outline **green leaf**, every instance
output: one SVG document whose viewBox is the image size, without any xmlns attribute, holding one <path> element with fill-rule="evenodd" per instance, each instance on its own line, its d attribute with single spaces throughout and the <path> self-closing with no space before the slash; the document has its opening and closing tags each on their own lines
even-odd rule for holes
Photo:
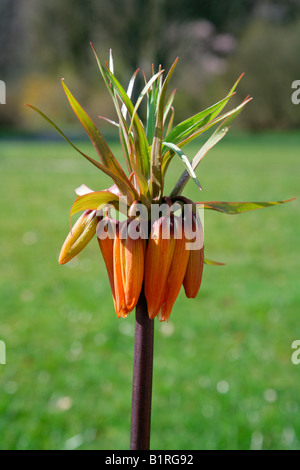
<svg viewBox="0 0 300 470">
<path fill-rule="evenodd" d="M 161 81 L 162 75 L 157 83 L 154 82 L 151 88 L 148 93 L 147 98 L 147 111 L 146 132 L 147 138 L 149 143 L 152 143 L 154 135 L 155 125 L 157 113 L 158 105 L 158 100 L 161 89 Z M 154 76 L 154 66 L 152 63 L 152 73 Z M 145 76 L 145 83 L 148 83 Z M 159 67 L 159 71 L 162 69 Z"/>
<path fill-rule="evenodd" d="M 164 109 L 164 114 L 163 123 L 165 124 L 167 117 L 170 111 L 170 110 L 174 112 L 174 109 L 172 105 L 174 100 L 177 89 L 175 89 L 171 94 L 167 103 Z M 167 129 L 167 135 L 171 130 L 169 132 Z"/>
<path fill-rule="evenodd" d="M 203 204 L 205 209 L 213 210 L 224 213 L 229 214 L 237 214 L 258 209 L 269 207 L 289 202 L 297 198 L 293 198 L 286 200 L 281 201 L 261 202 L 226 202 L 216 201 L 200 202 L 195 204 Z"/>
<path fill-rule="evenodd" d="M 223 263 L 215 261 L 205 258 L 204 259 L 204 264 L 208 265 L 221 266 L 225 265 L 225 263 Z"/>
<path fill-rule="evenodd" d="M 112 178 L 122 193 L 123 194 L 128 197 L 131 202 L 132 202 L 138 198 L 136 191 L 129 181 L 124 172 L 125 178 L 122 178 L 112 170 L 103 165 L 91 157 L 82 152 L 79 148 L 74 145 L 55 123 L 43 113 L 43 112 L 31 105 L 26 105 L 36 111 L 39 114 L 53 127 L 54 127 L 59 134 L 71 145 L 73 149 L 74 149 L 94 165 L 100 170 Z"/>
<path fill-rule="evenodd" d="M 131 78 L 128 85 L 127 91 L 127 95 L 130 100 L 132 95 L 132 94 L 136 77 L 139 70 L 140 69 L 137 69 Z M 121 111 L 122 111 L 123 118 L 126 119 L 127 113 L 127 108 L 125 104 L 123 103 Z"/>
<path fill-rule="evenodd" d="M 201 160 L 210 149 L 215 145 L 225 136 L 229 129 L 230 128 L 223 129 L 223 125 L 221 131 L 215 132 L 201 148 L 191 162 L 191 165 L 193 172 Z M 174 197 L 180 195 L 184 189 L 190 177 L 190 171 L 185 170 L 177 182 L 175 186 L 170 194 L 170 197 Z"/>
<path fill-rule="evenodd" d="M 240 112 L 252 99 L 251 97 L 246 97 L 244 101 L 238 106 L 237 107 L 232 109 L 226 113 L 212 120 L 204 126 L 198 129 L 198 128 L 190 135 L 185 139 L 181 141 L 178 145 L 181 148 L 188 144 L 189 143 L 197 137 L 218 123 L 223 121 L 233 115 Z"/>
<path fill-rule="evenodd" d="M 141 200 L 142 203 L 148 205 L 148 201 L 150 204 L 151 199 L 149 190 L 148 183 L 144 176 L 140 171 L 138 167 L 136 166 L 134 162 L 132 162 L 132 168 L 140 190 Z"/>
<path fill-rule="evenodd" d="M 189 160 L 187 156 L 181 151 L 181 149 L 174 144 L 167 142 L 163 142 L 163 144 L 172 150 L 179 156 L 186 167 L 186 171 L 188 172 L 188 176 L 192 178 L 200 190 L 202 190 L 201 184 L 200 183 Z"/>
<path fill-rule="evenodd" d="M 168 133 L 165 139 L 166 141 L 171 142 L 177 144 L 182 140 L 187 137 L 194 132 L 198 128 L 202 127 L 212 121 L 221 111 L 233 95 L 233 93 L 219 102 L 215 104 L 195 115 L 182 122 L 173 128 L 170 133 Z"/>
<path fill-rule="evenodd" d="M 171 109 L 171 113 L 167 127 L 167 133 L 171 131 L 173 126 L 175 111 L 174 107 L 172 105 Z"/>
<path fill-rule="evenodd" d="M 141 103 L 144 97 L 152 85 L 157 79 L 164 71 L 165 70 L 161 70 L 152 77 L 145 86 L 140 94 L 140 95 L 138 98 L 131 117 L 131 122 L 129 128 L 129 133 L 131 132 L 134 120 L 134 118 Z"/>
<path fill-rule="evenodd" d="M 156 120 L 151 152 L 150 184 L 150 188 L 151 195 L 154 201 L 159 202 L 162 196 L 163 186 L 163 182 L 161 166 L 162 160 L 162 151 L 163 129 L 163 121 L 164 107 L 165 97 L 168 85 L 178 61 L 178 57 L 172 65 L 162 86 L 159 96 L 157 110 Z"/>
<path fill-rule="evenodd" d="M 107 191 L 98 191 L 83 195 L 78 197 L 75 201 L 71 209 L 70 215 L 73 215 L 78 212 L 88 210 L 96 210 L 101 208 L 107 205 L 113 205 L 118 210 L 120 198 L 117 195 L 106 190 Z"/>
<path fill-rule="evenodd" d="M 208 130 L 208 129 L 221 121 L 224 121 L 228 118 L 233 115 L 235 117 L 244 107 L 253 98 L 247 97 L 238 107 L 231 110 L 225 114 L 211 121 L 206 125 L 199 129 L 191 135 L 184 140 L 177 144 L 179 148 L 182 148 L 193 140 L 201 134 Z M 163 155 L 163 160 L 162 165 L 163 175 L 165 175 L 170 162 L 175 153 L 169 150 L 168 152 Z"/>
<path fill-rule="evenodd" d="M 191 164 L 194 171 L 208 151 L 212 148 L 226 135 L 229 130 L 231 125 L 234 120 L 242 110 L 244 106 L 240 106 L 233 111 L 220 125 L 206 142 L 197 153 L 193 159 Z M 188 181 L 190 177 L 189 172 L 185 171 L 180 177 L 170 195 L 170 198 L 181 194 Z"/>
<path fill-rule="evenodd" d="M 202 128 L 215 119 L 220 113 L 230 99 L 235 93 L 235 90 L 237 86 L 244 74 L 241 74 L 225 98 L 215 104 L 180 123 L 170 131 L 167 135 L 165 140 L 170 141 L 176 144 L 184 140 L 190 135 L 196 132 L 197 129 Z M 163 154 L 165 153 L 166 149 L 163 148 Z M 209 125 L 205 130 L 210 127 Z"/>
<path fill-rule="evenodd" d="M 126 123 L 127 107 L 123 100 L 121 99 L 122 106 L 120 106 L 119 100 L 120 94 L 115 88 L 115 87 L 108 70 L 103 67 L 101 63 L 94 47 L 91 42 L 91 46 L 95 56 L 99 70 L 100 70 L 102 77 L 110 94 L 114 104 L 119 120 L 119 130 L 120 140 L 126 164 L 128 169 L 131 174 L 132 170 L 131 161 L 132 156 L 131 135 L 128 135 L 128 128 Z M 128 86 L 127 93 L 123 90 L 128 100 L 127 105 L 131 104 L 133 108 L 130 98 L 138 70 L 138 68 L 131 78 Z"/>
<path fill-rule="evenodd" d="M 133 136 L 136 154 L 136 164 L 147 179 L 149 174 L 150 156 L 150 151 L 148 141 L 145 132 L 144 128 L 137 114 L 133 115 L 134 107 L 126 92 L 113 74 L 108 70 L 108 75 L 114 86 L 116 91 L 127 109 L 131 119 L 133 117 Z"/>
<path fill-rule="evenodd" d="M 88 135 L 95 148 L 95 149 L 101 160 L 103 164 L 116 173 L 122 178 L 126 178 L 126 176 L 122 169 L 120 165 L 112 153 L 102 135 L 96 126 L 74 97 L 62 79 L 62 85 L 71 106 L 74 112 L 78 118 Z"/>
</svg>

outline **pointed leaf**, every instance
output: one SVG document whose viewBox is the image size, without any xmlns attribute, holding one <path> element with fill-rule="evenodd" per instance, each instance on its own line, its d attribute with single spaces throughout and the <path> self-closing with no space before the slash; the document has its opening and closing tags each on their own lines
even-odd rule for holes
<svg viewBox="0 0 300 470">
<path fill-rule="evenodd" d="M 240 81 L 244 74 L 241 74 L 227 95 L 222 100 L 217 103 L 187 119 L 179 124 L 166 136 L 166 140 L 176 143 L 176 144 L 185 137 L 196 130 L 196 128 L 202 127 L 209 122 L 218 116 L 229 100 L 235 94 L 235 90 Z"/>
<path fill-rule="evenodd" d="M 135 81 L 139 69 L 137 69 L 131 78 L 128 85 L 127 91 L 127 95 L 130 100 L 131 98 Z M 126 119 L 127 113 L 127 108 L 125 104 L 123 103 L 121 110 L 124 119 Z"/>
<path fill-rule="evenodd" d="M 169 132 L 164 140 L 178 144 L 182 140 L 187 137 L 192 133 L 198 128 L 202 127 L 210 122 L 217 116 L 227 103 L 233 94 L 224 98 L 224 99 L 195 115 L 182 122 L 173 128 L 170 133 Z"/>
<path fill-rule="evenodd" d="M 91 157 L 87 155 L 75 146 L 68 138 L 52 120 L 46 116 L 43 112 L 31 105 L 26 105 L 36 111 L 39 114 L 52 126 L 57 130 L 57 131 L 72 147 L 74 149 L 99 169 L 112 178 L 113 180 L 118 186 L 121 192 L 129 198 L 132 202 L 138 198 L 138 196 L 135 190 L 124 173 L 125 178 L 122 178 L 117 174 Z"/>
<path fill-rule="evenodd" d="M 181 149 L 174 144 L 167 142 L 163 142 L 164 145 L 168 147 L 172 150 L 180 157 L 187 169 L 185 170 L 187 171 L 189 176 L 192 177 L 192 178 L 200 190 L 202 190 L 202 188 L 200 183 L 189 160 L 187 156 L 181 151 Z"/>
<path fill-rule="evenodd" d="M 117 195 L 106 190 L 107 191 L 98 191 L 86 194 L 77 198 L 74 203 L 71 209 L 71 216 L 78 212 L 88 210 L 96 210 L 107 205 L 113 205 L 117 210 L 119 206 L 119 202 L 120 198 Z"/>
<path fill-rule="evenodd" d="M 186 138 L 179 143 L 178 145 L 181 149 L 183 147 L 192 141 L 197 137 L 205 132 L 212 127 L 218 123 L 223 121 L 233 115 L 235 115 L 241 111 L 252 99 L 253 98 L 248 96 L 245 99 L 240 105 L 235 108 L 232 109 L 226 113 L 212 120 L 202 127 L 198 128 L 198 124 L 194 129 L 195 132 L 194 132 Z"/>
<path fill-rule="evenodd" d="M 167 135 L 165 140 L 170 141 L 177 144 L 181 141 L 185 139 L 190 135 L 194 133 L 196 130 L 205 126 L 217 117 L 230 99 L 235 93 L 235 90 L 239 82 L 244 74 L 242 74 L 235 83 L 225 98 L 215 104 L 180 123 L 170 131 Z M 167 150 L 163 148 L 163 155 L 165 152 Z"/>
<path fill-rule="evenodd" d="M 174 100 L 177 89 L 175 89 L 171 94 L 169 99 L 164 109 L 164 114 L 163 123 L 165 124 L 167 117 L 171 109 L 174 113 L 174 109 L 172 105 Z M 167 133 L 171 131 L 168 131 L 167 129 Z"/>
<path fill-rule="evenodd" d="M 223 263 L 207 259 L 208 258 L 204 258 L 204 264 L 208 265 L 221 266 L 225 265 L 225 263 Z"/>
<path fill-rule="evenodd" d="M 131 132 L 134 120 L 134 118 L 141 103 L 144 97 L 152 85 L 157 79 L 164 71 L 165 70 L 161 70 L 161 71 L 157 73 L 148 81 L 140 94 L 140 95 L 138 98 L 131 117 L 131 122 L 129 128 L 129 133 Z"/>
<path fill-rule="evenodd" d="M 224 120 L 216 130 L 201 148 L 193 159 L 191 164 L 194 171 L 198 165 L 208 151 L 212 148 L 226 135 L 229 130 L 232 123 L 237 116 L 242 110 L 244 106 L 240 106 Z M 186 170 L 180 177 L 170 195 L 170 198 L 181 194 L 189 179 L 190 175 Z"/>
<path fill-rule="evenodd" d="M 150 157 L 150 151 L 148 141 L 145 132 L 144 128 L 136 112 L 133 117 L 134 107 L 126 92 L 113 74 L 112 75 L 108 69 L 108 75 L 121 99 L 126 107 L 128 111 L 130 118 L 134 117 L 133 118 L 133 131 L 134 143 L 137 157 L 136 162 L 137 165 L 145 176 L 147 178 L 149 173 Z"/>
<path fill-rule="evenodd" d="M 167 133 L 171 131 L 173 127 L 173 126 L 175 111 L 174 107 L 172 105 L 171 110 L 171 116 L 170 116 L 167 128 Z"/>
<path fill-rule="evenodd" d="M 62 85 L 67 97 L 74 112 L 78 118 L 87 133 L 97 152 L 103 164 L 116 173 L 120 178 L 124 178 L 124 180 L 127 178 L 125 174 L 120 165 L 112 153 L 102 135 L 88 115 L 79 104 L 73 96 L 63 81 L 62 80 Z"/>
<path fill-rule="evenodd" d="M 163 184 L 161 165 L 162 163 L 162 151 L 163 129 L 163 118 L 165 97 L 168 85 L 178 61 L 178 57 L 174 62 L 169 71 L 165 80 L 164 81 L 160 92 L 158 106 L 156 120 L 151 152 L 151 170 L 150 177 L 151 193 L 153 200 L 159 202 L 162 196 Z"/>
<path fill-rule="evenodd" d="M 198 204 L 203 204 L 205 209 L 215 210 L 221 212 L 228 214 L 237 214 L 258 209 L 269 207 L 289 202 L 296 198 L 292 198 L 292 199 L 280 201 L 262 202 L 230 202 L 212 201 L 195 203 Z"/>
</svg>

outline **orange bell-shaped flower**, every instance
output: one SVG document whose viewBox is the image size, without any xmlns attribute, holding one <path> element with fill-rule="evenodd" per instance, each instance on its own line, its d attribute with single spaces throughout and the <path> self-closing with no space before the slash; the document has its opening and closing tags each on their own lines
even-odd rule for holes
<svg viewBox="0 0 300 470">
<path fill-rule="evenodd" d="M 130 234 L 130 224 L 135 222 L 127 221 L 120 223 L 114 243 L 114 278 L 116 311 L 118 316 L 126 317 L 137 305 L 142 287 L 144 274 L 145 242 L 140 236 L 133 238 Z"/>
<path fill-rule="evenodd" d="M 193 230 L 196 234 L 194 240 L 195 245 L 196 243 L 196 249 L 191 249 L 185 275 L 184 277 L 183 284 L 185 291 L 186 296 L 189 298 L 194 298 L 196 297 L 201 285 L 203 271 L 204 261 L 204 248 L 203 227 L 200 219 L 198 215 L 197 216 L 193 215 Z"/>
<path fill-rule="evenodd" d="M 115 306 L 115 298 L 114 275 L 114 266 L 113 259 L 114 243 L 115 237 L 119 222 L 116 220 L 108 217 L 104 217 L 100 223 L 97 228 L 97 232 L 98 242 L 106 267 L 113 296 L 114 304 Z"/>
<path fill-rule="evenodd" d="M 171 264 L 165 287 L 164 300 L 162 307 L 158 315 L 159 321 L 168 321 L 172 308 L 181 288 L 186 271 L 187 265 L 189 260 L 190 252 L 187 247 L 187 240 L 184 233 L 182 221 L 181 217 L 174 216 L 174 234 L 175 246 Z"/>
<path fill-rule="evenodd" d="M 163 216 L 153 223 L 147 249 L 145 263 L 145 280 L 144 289 L 147 302 L 149 318 L 153 319 L 159 312 L 162 306 L 164 299 L 166 283 L 172 260 L 175 247 L 174 232 L 174 222 L 172 217 Z M 167 233 L 166 226 L 169 230 L 169 234 Z"/>
</svg>

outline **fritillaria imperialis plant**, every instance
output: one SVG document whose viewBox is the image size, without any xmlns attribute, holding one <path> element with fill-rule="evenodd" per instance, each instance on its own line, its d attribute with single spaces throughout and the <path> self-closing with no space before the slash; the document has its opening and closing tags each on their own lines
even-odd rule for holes
<svg viewBox="0 0 300 470">
<path fill-rule="evenodd" d="M 193 202 L 182 195 L 189 178 L 201 189 L 195 170 L 207 152 L 225 136 L 233 121 L 251 99 L 247 96 L 239 106 L 222 113 L 223 109 L 235 93 L 240 77 L 226 96 L 217 103 L 174 126 L 174 91 L 167 97 L 167 89 L 177 63 L 177 58 L 164 79 L 164 71 L 160 66 L 157 72 L 152 67 L 152 76 L 148 81 L 144 73 L 145 85 L 134 104 L 131 99 L 137 71 L 133 74 L 126 91 L 114 75 L 113 58 L 111 52 L 108 64 L 102 65 L 93 47 L 100 72 L 113 101 L 117 116 L 117 121 L 106 120 L 117 127 L 127 169 L 126 173 L 110 149 L 98 128 L 71 93 L 63 79 L 61 84 L 74 112 L 87 133 L 99 157 L 99 161 L 82 152 L 66 136 L 44 113 L 31 106 L 54 127 L 72 147 L 101 171 L 111 177 L 113 184 L 110 188 L 94 191 L 83 185 L 76 190 L 77 197 L 71 209 L 71 215 L 84 211 L 71 230 L 62 248 L 59 259 L 59 264 L 65 264 L 75 256 L 96 236 L 104 259 L 112 292 L 114 307 L 118 317 L 125 317 L 136 307 L 136 316 L 131 439 L 131 449 L 149 449 L 153 350 L 153 320 L 156 316 L 161 321 L 168 320 L 182 284 L 188 298 L 195 298 L 200 288 L 204 264 L 222 264 L 204 258 L 203 222 L 196 207 L 231 214 L 235 214 L 281 203 L 287 201 L 265 202 Z M 171 160 L 179 157 L 183 172 L 170 194 L 164 195 L 164 183 Z M 183 152 L 183 147 L 213 127 L 217 127 L 191 161 Z M 146 99 L 146 118 L 144 123 L 139 115 L 139 106 Z M 111 208 L 124 215 L 122 221 L 111 216 Z"/>
</svg>

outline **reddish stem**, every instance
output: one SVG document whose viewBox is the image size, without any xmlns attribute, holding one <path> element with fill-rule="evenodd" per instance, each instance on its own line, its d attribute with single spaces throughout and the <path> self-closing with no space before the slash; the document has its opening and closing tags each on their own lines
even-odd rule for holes
<svg viewBox="0 0 300 470">
<path fill-rule="evenodd" d="M 131 431 L 130 450 L 149 450 L 150 446 L 151 403 L 152 395 L 153 356 L 154 320 L 149 319 L 148 314 L 147 305 L 143 288 L 136 308 L 135 335 L 134 354 L 133 377 L 132 403 L 131 422 Z"/>
</svg>

